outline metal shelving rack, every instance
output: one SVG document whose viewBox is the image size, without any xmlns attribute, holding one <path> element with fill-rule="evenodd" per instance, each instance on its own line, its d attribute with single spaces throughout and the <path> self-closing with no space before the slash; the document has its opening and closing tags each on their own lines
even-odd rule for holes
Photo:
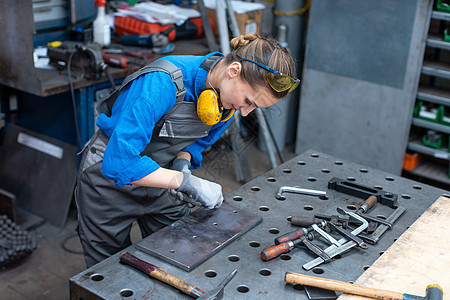
<svg viewBox="0 0 450 300">
<path fill-rule="evenodd" d="M 439 59 L 431 60 L 425 57 L 420 74 L 429 76 L 431 84 L 427 85 L 423 84 L 422 79 L 419 84 L 417 96 L 416 97 L 417 101 L 439 105 L 450 108 L 450 63 Z M 448 148 L 435 149 L 424 145 L 416 139 L 411 139 L 406 148 L 410 151 L 420 153 L 433 158 L 430 160 L 422 160 L 413 171 L 409 171 L 411 174 L 446 184 L 450 184 L 449 169 L 450 154 Z M 447 57 L 450 57 L 450 42 L 445 41 L 443 35 L 438 35 L 430 31 L 426 41 L 426 48 L 435 48 L 434 51 L 447 51 Z M 450 126 L 430 121 L 424 120 L 416 117 L 412 119 L 412 126 L 419 128 L 433 130 L 446 135 L 450 135 Z M 434 10 L 431 14 L 430 25 L 433 20 L 444 22 L 450 22 L 450 12 L 445 12 Z M 435 86 L 433 83 L 436 79 L 441 81 L 440 86 Z M 450 24 L 444 24 L 443 25 L 450 26 Z M 442 82 L 447 82 L 443 86 Z M 411 132 L 415 131 L 412 127 Z"/>
</svg>

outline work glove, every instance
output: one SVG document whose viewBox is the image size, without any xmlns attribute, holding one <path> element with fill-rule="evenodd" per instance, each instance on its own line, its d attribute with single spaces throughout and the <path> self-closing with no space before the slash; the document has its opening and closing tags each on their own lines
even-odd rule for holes
<svg viewBox="0 0 450 300">
<path fill-rule="evenodd" d="M 190 168 L 191 164 L 189 160 L 182 158 L 178 158 L 173 161 L 171 169 L 174 170 L 185 173 L 191 173 Z"/>
<path fill-rule="evenodd" d="M 199 202 L 195 201 L 191 198 L 181 192 L 178 192 L 174 189 L 169 189 L 168 191 L 171 196 L 172 196 L 182 203 L 187 203 L 188 207 L 200 206 L 203 205 Z M 191 164 L 189 160 L 182 158 L 178 158 L 178 159 L 173 160 L 171 169 L 174 170 L 181 172 L 184 174 L 186 173 L 191 174 L 190 168 Z"/>
<path fill-rule="evenodd" d="M 203 206 L 202 202 L 197 201 L 191 197 L 187 194 L 180 191 L 178 191 L 174 189 L 169 189 L 169 194 L 175 198 L 179 201 L 183 203 L 187 203 L 188 207 L 193 208 L 191 207 L 198 206 Z M 189 160 L 182 158 L 178 158 L 173 161 L 171 169 L 174 170 L 181 172 L 186 176 L 191 175 L 191 172 L 189 168 L 190 168 L 191 164 Z"/>
<path fill-rule="evenodd" d="M 175 192 L 175 197 L 180 200 L 189 202 L 194 204 L 203 206 L 209 209 L 217 208 L 221 206 L 223 201 L 222 188 L 219 184 L 197 177 L 193 175 L 189 172 L 190 173 L 183 173 L 184 177 L 182 183 L 179 188 Z M 185 198 L 186 195 L 189 199 Z M 183 199 L 179 198 L 183 197 Z"/>
</svg>

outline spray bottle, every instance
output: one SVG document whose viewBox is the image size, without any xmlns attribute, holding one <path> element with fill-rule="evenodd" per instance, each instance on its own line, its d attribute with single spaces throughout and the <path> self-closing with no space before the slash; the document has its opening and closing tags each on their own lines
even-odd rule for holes
<svg viewBox="0 0 450 300">
<path fill-rule="evenodd" d="M 105 8 L 106 0 L 95 0 L 96 7 L 97 5 L 98 7 L 98 11 L 97 16 L 94 22 L 93 23 L 93 32 L 94 32 L 93 36 L 94 42 L 104 46 L 108 46 L 110 44 L 111 40 L 111 30 L 109 25 L 105 16 Z"/>
</svg>

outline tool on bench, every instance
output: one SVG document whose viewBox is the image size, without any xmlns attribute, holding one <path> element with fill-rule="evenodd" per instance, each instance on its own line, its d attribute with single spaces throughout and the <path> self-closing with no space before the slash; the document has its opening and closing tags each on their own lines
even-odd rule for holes
<svg viewBox="0 0 450 300">
<path fill-rule="evenodd" d="M 287 271 L 284 279 L 286 283 L 317 287 L 319 288 L 341 292 L 349 294 L 368 297 L 378 299 L 419 300 L 443 300 L 443 288 L 436 284 L 427 285 L 426 290 L 426 295 L 423 297 L 409 294 L 362 286 L 345 282 L 300 274 Z"/>
<path fill-rule="evenodd" d="M 128 252 L 123 252 L 120 256 L 120 261 L 134 267 L 139 270 L 147 274 L 152 277 L 168 284 L 176 288 L 182 292 L 194 298 L 198 298 L 206 292 L 178 278 L 164 270 L 154 265 L 144 261 L 140 259 Z"/>
<path fill-rule="evenodd" d="M 149 50 L 140 50 L 130 49 L 130 50 L 119 48 L 108 48 L 106 49 L 102 49 L 101 51 L 103 59 L 108 65 L 115 67 L 122 68 L 126 68 L 130 65 L 134 65 L 141 66 L 146 65 L 148 60 L 155 55 Z"/>
<path fill-rule="evenodd" d="M 313 224 L 311 227 L 315 230 L 314 231 L 318 233 L 319 234 L 330 243 L 337 246 L 338 247 L 342 245 L 342 243 L 341 242 L 337 240 L 329 234 L 322 229 L 317 226 L 318 225 Z"/>
<path fill-rule="evenodd" d="M 357 210 L 357 214 L 364 217 L 365 219 L 378 224 L 386 225 L 388 229 L 392 229 L 392 222 L 376 217 L 368 215 L 365 213 L 375 204 L 374 197 L 378 200 L 377 201 L 392 208 L 397 208 L 397 204 L 398 195 L 388 192 L 382 191 L 363 185 L 358 184 L 334 177 L 328 183 L 328 188 L 333 189 L 354 196 L 366 199 L 365 203 Z M 368 232 L 372 232 L 375 230 L 375 226 L 370 226 L 367 230 Z"/>
<path fill-rule="evenodd" d="M 306 235 L 294 240 L 290 240 L 271 247 L 265 249 L 261 252 L 260 256 L 263 261 L 267 261 L 277 257 L 284 253 L 287 253 L 294 249 L 294 248 L 303 244 L 305 246 L 311 251 L 320 257 L 325 261 L 329 261 L 331 258 L 325 253 L 317 246 L 308 239 L 310 238 L 312 239 L 310 235 L 306 236 Z"/>
<path fill-rule="evenodd" d="M 198 298 L 198 300 L 214 300 L 221 299 L 223 295 L 223 291 L 226 284 L 231 281 L 232 277 L 233 278 L 237 271 L 237 269 L 234 269 L 218 286 L 218 287 L 209 292 L 207 292 L 203 295 Z"/>
<path fill-rule="evenodd" d="M 336 244 L 331 244 L 327 249 L 323 250 L 326 255 L 331 258 L 335 257 L 335 256 L 345 252 L 358 245 L 358 243 L 353 240 L 349 240 L 348 237 L 344 237 L 336 241 L 341 245 L 336 247 Z M 338 207 L 338 212 L 341 213 L 346 214 L 356 219 L 361 222 L 360 226 L 351 231 L 352 236 L 356 236 L 365 230 L 368 226 L 368 222 L 362 217 L 357 214 L 352 212 L 348 212 Z M 305 270 L 309 270 L 317 266 L 326 261 L 321 257 L 317 257 L 317 258 L 308 263 L 304 264 L 303 267 Z"/>
<path fill-rule="evenodd" d="M 121 68 L 127 68 L 129 63 L 128 59 L 124 56 L 111 53 L 107 52 L 109 51 L 101 50 L 103 59 L 108 65 Z"/>
<path fill-rule="evenodd" d="M 389 229 L 389 226 L 384 224 L 380 224 L 372 234 L 367 234 L 361 233 L 360 236 L 362 239 L 371 244 L 377 244 L 382 235 Z M 395 222 L 406 210 L 406 208 L 402 207 L 397 207 L 392 214 L 385 220 L 391 224 L 395 223 Z"/>
<path fill-rule="evenodd" d="M 293 231 L 282 235 L 278 237 L 274 240 L 276 246 L 277 245 L 288 241 L 297 239 L 303 236 L 306 236 L 315 229 L 311 226 L 310 226 L 306 228 L 303 227 L 299 229 L 297 229 Z M 317 225 L 323 227 L 327 226 L 325 221 L 317 220 Z M 310 225 L 314 225 L 312 224 L 307 224 Z"/>
<path fill-rule="evenodd" d="M 325 196 L 327 192 L 323 191 L 315 190 L 302 188 L 298 187 L 283 186 L 281 187 L 280 187 L 277 193 L 277 198 L 284 198 L 282 194 L 285 192 L 302 194 L 316 196 Z"/>
<path fill-rule="evenodd" d="M 154 265 L 144 261 L 140 259 L 128 252 L 123 252 L 120 256 L 119 261 L 129 265 L 143 272 L 152 277 L 170 285 L 176 288 L 182 292 L 194 298 L 204 300 L 208 299 L 211 300 L 219 299 L 218 297 L 223 294 L 223 289 L 228 282 L 233 278 L 237 270 L 235 270 L 228 275 L 224 281 L 219 284 L 218 288 L 217 288 L 210 292 L 206 292 L 183 280 Z"/>
<path fill-rule="evenodd" d="M 107 66 L 104 61 L 101 54 L 101 46 L 97 44 L 82 44 L 82 43 L 66 41 L 60 44 L 56 47 L 51 46 L 52 44 L 48 47 L 49 64 L 60 70 L 66 70 L 74 75 L 82 76 L 89 80 L 93 79 L 96 80 L 101 79 L 102 74 L 104 71 L 108 77 L 108 74 L 106 70 Z"/>
<path fill-rule="evenodd" d="M 359 214 L 364 214 L 368 212 L 374 205 L 377 201 L 377 199 L 376 197 L 372 195 L 373 196 L 369 196 L 363 204 L 357 209 L 356 213 Z"/>
<path fill-rule="evenodd" d="M 334 224 L 330 222 L 331 223 L 328 223 L 331 227 L 341 235 L 355 242 L 356 242 L 357 246 L 358 246 L 363 249 L 367 249 L 368 247 L 363 241 L 363 240 L 350 232 L 342 228 L 341 228 Z"/>
<path fill-rule="evenodd" d="M 314 226 L 310 226 L 306 228 L 301 228 L 278 237 L 275 240 L 275 246 L 270 247 L 263 250 L 260 255 L 262 260 L 267 261 L 274 258 L 279 256 L 284 253 L 287 253 L 296 247 L 302 245 L 306 246 L 308 249 L 325 260 L 331 259 L 317 246 L 311 242 L 314 238 L 312 232 L 316 230 Z M 312 225 L 324 227 L 326 226 L 326 222 L 320 220 L 318 224 L 312 224 Z"/>
<path fill-rule="evenodd" d="M 365 218 L 366 220 L 381 224 L 388 226 L 390 230 L 392 227 L 392 223 L 391 223 L 386 220 L 382 219 L 378 217 L 371 216 L 366 214 L 373 206 L 377 201 L 377 197 L 372 195 L 368 197 L 364 203 L 357 209 L 356 213 L 361 216 Z"/>
<path fill-rule="evenodd" d="M 323 215 L 316 215 L 328 220 L 330 222 L 320 221 L 320 218 L 314 217 L 315 218 L 307 217 L 295 217 L 294 222 L 292 220 L 294 217 L 291 218 L 291 225 L 293 222 L 295 226 L 297 224 L 301 224 L 304 226 L 311 225 L 311 228 L 316 231 L 333 244 L 340 246 L 339 242 L 337 242 L 334 238 L 330 239 L 330 237 L 327 233 L 322 230 L 317 230 L 312 222 L 319 224 L 322 222 L 329 226 L 336 231 L 341 235 L 355 241 L 360 248 L 367 249 L 367 245 L 363 241 L 363 240 L 352 234 L 348 231 L 346 229 L 349 222 L 360 225 L 362 223 L 356 220 L 351 222 L 349 217 L 342 217 L 335 215 L 331 216 Z M 293 238 L 288 238 L 296 235 L 294 234 L 301 233 L 305 228 L 301 228 L 289 233 L 275 239 L 275 244 L 279 244 L 280 242 L 284 242 Z M 324 228 L 326 226 L 321 226 Z"/>
<path fill-rule="evenodd" d="M 349 216 L 327 215 L 320 214 L 316 214 L 314 215 L 316 216 L 312 217 L 292 216 L 290 221 L 291 225 L 304 227 L 309 226 L 313 224 L 317 224 L 323 220 L 332 222 L 340 225 L 344 228 L 345 228 L 350 224 L 356 224 L 360 225 L 361 223 L 356 220 L 350 220 Z"/>
<path fill-rule="evenodd" d="M 164 31 L 160 33 L 156 33 L 147 35 L 140 35 L 142 34 L 122 36 L 121 41 L 124 45 L 143 46 L 150 47 L 154 53 L 166 54 L 172 52 L 176 46 L 174 44 L 169 42 L 169 35 L 176 27 L 170 27 Z"/>
<path fill-rule="evenodd" d="M 392 208 L 396 208 L 396 203 L 399 195 L 379 190 L 363 185 L 352 182 L 346 181 L 337 177 L 333 177 L 328 183 L 328 189 L 334 189 L 339 192 L 365 199 L 369 198 L 371 196 L 375 196 L 377 199 L 377 201 Z"/>
</svg>

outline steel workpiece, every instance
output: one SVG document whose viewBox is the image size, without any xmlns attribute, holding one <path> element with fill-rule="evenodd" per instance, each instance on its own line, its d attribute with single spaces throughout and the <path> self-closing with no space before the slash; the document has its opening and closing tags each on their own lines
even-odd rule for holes
<svg viewBox="0 0 450 300">
<path fill-rule="evenodd" d="M 312 150 L 308 151 L 269 171 L 225 195 L 225 202 L 236 207 L 263 217 L 263 221 L 191 271 L 185 271 L 157 258 L 140 251 L 134 245 L 125 249 L 143 260 L 156 265 L 176 276 L 206 291 L 214 289 L 232 270 L 237 269 L 236 275 L 224 288 L 224 299 L 264 299 L 278 297 L 285 299 L 308 299 L 303 286 L 284 284 L 284 274 L 288 271 L 349 282 L 353 282 L 385 252 L 392 243 L 436 200 L 441 196 L 450 197 L 450 192 L 367 167 Z M 262 250 L 272 246 L 276 237 L 299 228 L 290 224 L 290 216 L 299 216 L 312 217 L 316 214 L 335 215 L 338 207 L 355 212 L 365 200 L 327 188 L 328 182 L 333 177 L 344 178 L 349 181 L 398 194 L 398 205 L 406 209 L 390 230 L 386 230 L 377 243 L 364 250 L 356 247 L 308 271 L 301 267 L 315 259 L 315 255 L 304 247 L 299 247 L 270 261 L 262 261 L 260 254 Z M 71 299 L 192 299 L 174 288 L 128 266 L 119 263 L 119 253 L 76 275 L 70 279 L 70 287 Z M 280 186 L 296 186 L 309 189 L 326 191 L 326 196 L 316 196 L 288 193 L 276 198 Z M 387 219 L 396 209 L 377 202 L 367 214 Z M 317 235 L 313 242 L 324 249 L 330 246 L 329 242 Z M 343 238 L 332 233 L 337 240 Z"/>
</svg>

